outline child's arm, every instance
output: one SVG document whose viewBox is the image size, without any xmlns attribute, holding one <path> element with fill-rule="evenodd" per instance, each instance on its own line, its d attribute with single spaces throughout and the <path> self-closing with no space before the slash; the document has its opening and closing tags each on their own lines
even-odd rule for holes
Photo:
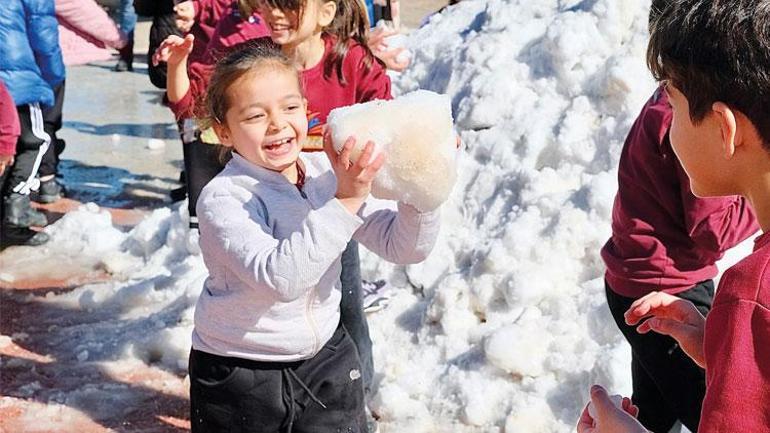
<svg viewBox="0 0 770 433">
<path fill-rule="evenodd" d="M 54 2 L 32 2 L 35 8 L 28 11 L 26 18 L 28 41 L 34 53 L 36 62 L 41 71 L 43 79 L 53 88 L 65 80 L 65 69 L 59 44 L 58 25 L 55 15 Z"/>
<path fill-rule="evenodd" d="M 278 240 L 274 237 L 267 221 L 269 217 L 264 209 L 249 209 L 245 202 L 257 202 L 258 198 L 237 199 L 232 195 L 218 191 L 209 194 L 205 191 L 198 204 L 201 249 L 208 261 L 212 259 L 228 268 L 241 280 L 257 290 L 272 293 L 279 301 L 287 302 L 297 299 L 317 284 L 329 272 L 333 272 L 332 266 L 345 249 L 354 232 L 361 225 L 361 220 L 346 209 L 339 200 L 330 200 L 322 206 L 307 213 L 301 226 L 290 238 Z"/>
<path fill-rule="evenodd" d="M 56 15 L 60 22 L 64 22 L 75 29 L 79 32 L 87 35 L 105 46 L 118 49 L 122 48 L 127 42 L 127 36 L 121 31 L 117 27 L 104 10 L 98 4 L 91 0 L 68 0 L 66 1 L 56 0 Z"/>
<path fill-rule="evenodd" d="M 637 327 L 637 331 L 642 334 L 652 331 L 672 337 L 677 341 L 685 353 L 701 367 L 705 367 L 704 348 L 704 336 L 706 319 L 691 302 L 663 292 L 652 292 L 634 302 L 626 312 L 624 316 L 627 324 L 633 326 L 647 319 Z"/>
<path fill-rule="evenodd" d="M 188 35 L 183 38 L 175 35 L 169 35 L 156 50 L 152 59 L 154 66 L 162 62 L 167 62 L 167 96 L 170 102 L 175 103 L 179 102 L 188 92 L 190 88 L 190 81 L 187 69 L 187 60 L 189 55 L 192 50 L 194 39 L 194 35 Z"/>
<path fill-rule="evenodd" d="M 13 164 L 17 140 L 20 134 L 20 127 L 18 115 L 15 104 L 10 94 L 2 81 L 0 81 L 0 176 L 4 173 L 5 169 Z"/>
<path fill-rule="evenodd" d="M 770 313 L 766 306 L 744 299 L 715 305 L 709 313 L 707 340 L 706 375 L 707 389 L 703 404 L 700 426 L 700 431 L 718 432 L 752 432 L 767 431 L 770 423 Z"/>
</svg>

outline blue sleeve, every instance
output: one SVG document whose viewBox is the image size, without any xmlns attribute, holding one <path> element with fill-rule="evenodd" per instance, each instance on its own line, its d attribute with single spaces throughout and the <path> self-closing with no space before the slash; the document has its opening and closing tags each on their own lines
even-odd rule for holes
<svg viewBox="0 0 770 433">
<path fill-rule="evenodd" d="M 34 54 L 36 63 L 40 69 L 43 79 L 53 88 L 65 80 L 65 69 L 59 43 L 58 24 L 55 14 L 54 0 L 32 0 L 26 2 L 27 12 L 26 17 L 29 42 Z"/>
</svg>

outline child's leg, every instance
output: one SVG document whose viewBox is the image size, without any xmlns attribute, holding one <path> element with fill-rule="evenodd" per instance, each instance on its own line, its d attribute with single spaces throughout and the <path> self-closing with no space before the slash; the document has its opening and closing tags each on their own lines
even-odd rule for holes
<svg viewBox="0 0 770 433">
<path fill-rule="evenodd" d="M 190 355 L 189 368 L 190 379 L 191 433 L 258 432 L 283 432 L 288 421 L 288 401 L 286 397 L 284 377 L 281 363 L 263 363 L 234 358 L 223 357 L 193 350 Z"/>
<path fill-rule="evenodd" d="M 197 228 L 197 223 L 196 204 L 202 190 L 208 182 L 212 179 L 224 168 L 224 164 L 219 160 L 219 151 L 216 146 L 204 143 L 198 138 L 183 144 L 183 154 L 185 169 L 185 178 L 187 189 L 188 199 L 188 209 L 190 217 L 190 228 Z"/>
<path fill-rule="evenodd" d="M 42 111 L 38 104 L 17 106 L 20 122 L 21 134 L 18 140 L 15 161 L 9 172 L 3 193 L 4 197 L 4 221 L 6 225 L 21 227 L 38 226 L 46 225 L 46 220 L 43 214 L 32 209 L 29 203 L 29 193 L 38 183 L 36 176 L 44 155 L 50 145 L 50 138 L 44 130 Z"/>
<path fill-rule="evenodd" d="M 668 432 L 678 418 L 691 432 L 696 432 L 700 419 L 700 412 L 705 391 L 705 372 L 686 355 L 672 338 L 657 333 L 639 334 L 634 327 L 625 324 L 623 314 L 635 300 L 615 294 L 610 287 L 606 285 L 606 293 L 609 306 L 616 323 L 632 348 L 632 357 L 633 401 L 640 409 L 639 420 L 646 428 L 656 432 Z M 710 308 L 714 290 L 713 282 L 709 280 L 676 295 L 693 302 L 705 316 Z"/>
<path fill-rule="evenodd" d="M 44 129 L 51 139 L 51 143 L 44 155 L 39 169 L 38 176 L 41 182 L 40 188 L 36 200 L 45 203 L 51 203 L 56 201 L 61 198 L 63 192 L 61 187 L 54 178 L 58 175 L 59 155 L 64 151 L 65 143 L 63 139 L 58 138 L 57 133 L 62 128 L 62 118 L 65 87 L 65 83 L 63 82 L 54 89 L 55 101 L 54 106 L 43 108 Z"/>
<path fill-rule="evenodd" d="M 353 341 L 341 325 L 330 340 L 315 357 L 306 361 L 295 370 L 287 371 L 288 379 L 287 387 L 293 396 L 295 413 L 292 429 L 294 433 L 367 433 L 364 397 L 359 359 Z"/>
<path fill-rule="evenodd" d="M 363 309 L 363 294 L 362 281 L 360 273 L 360 260 L 357 242 L 351 241 L 341 256 L 341 276 L 342 296 L 340 308 L 340 320 L 349 334 L 354 343 L 361 361 L 363 382 L 366 395 L 371 390 L 373 375 L 373 362 L 372 345 L 365 313 Z"/>
</svg>

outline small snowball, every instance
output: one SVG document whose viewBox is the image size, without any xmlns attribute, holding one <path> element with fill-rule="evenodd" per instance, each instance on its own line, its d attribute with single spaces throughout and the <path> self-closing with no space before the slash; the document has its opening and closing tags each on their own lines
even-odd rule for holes
<svg viewBox="0 0 770 433">
<path fill-rule="evenodd" d="M 390 101 L 374 101 L 333 110 L 328 117 L 334 148 L 340 151 L 348 137 L 354 136 L 357 144 L 351 154 L 351 160 L 356 161 L 369 140 L 375 144 L 375 156 L 384 151 L 387 155 L 385 163 L 378 173 L 372 187 L 372 195 L 377 198 L 395 200 L 409 204 L 424 212 L 434 210 L 446 200 L 454 185 L 456 178 L 456 138 L 452 124 L 451 103 L 447 96 L 423 90 L 419 90 Z"/>
<path fill-rule="evenodd" d="M 160 150 L 164 148 L 165 148 L 165 141 L 161 139 L 153 138 L 149 138 L 151 139 L 148 139 L 146 147 L 150 150 Z"/>
</svg>

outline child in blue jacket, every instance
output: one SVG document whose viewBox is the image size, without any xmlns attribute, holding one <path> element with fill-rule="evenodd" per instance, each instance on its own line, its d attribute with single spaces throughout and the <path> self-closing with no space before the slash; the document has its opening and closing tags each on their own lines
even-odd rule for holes
<svg viewBox="0 0 770 433">
<path fill-rule="evenodd" d="M 21 127 L 21 134 L 17 143 L 15 161 L 0 188 L 3 203 L 2 230 L 5 238 L 13 238 L 21 232 L 28 231 L 30 226 L 45 226 L 47 222 L 45 215 L 31 208 L 29 193 L 38 188 L 37 170 L 52 140 L 44 129 L 43 108 L 54 105 L 54 89 L 65 81 L 65 71 L 59 42 L 58 27 L 53 0 L 5 0 L 0 11 L 0 78 L 6 85 L 16 105 Z M 27 244 L 38 244 L 46 241 L 45 236 L 36 236 L 25 240 Z"/>
</svg>

